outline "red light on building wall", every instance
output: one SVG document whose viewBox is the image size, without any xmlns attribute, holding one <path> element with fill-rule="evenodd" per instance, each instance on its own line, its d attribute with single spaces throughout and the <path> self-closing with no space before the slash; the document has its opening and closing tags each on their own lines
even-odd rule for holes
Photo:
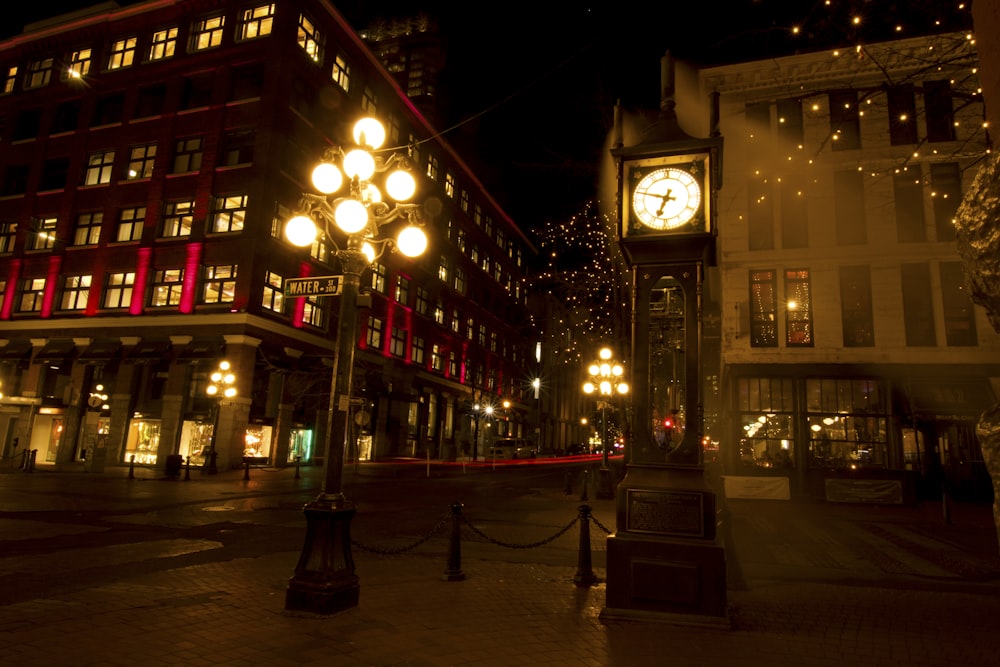
<svg viewBox="0 0 1000 667">
<path fill-rule="evenodd" d="M 58 290 L 59 277 L 62 260 L 61 256 L 54 256 L 49 258 L 48 269 L 44 291 L 41 312 L 40 314 L 42 318 L 47 318 L 51 317 L 56 294 Z"/>
<path fill-rule="evenodd" d="M 135 315 L 141 315 L 143 312 L 145 293 L 145 288 L 152 256 L 152 248 L 140 248 L 137 253 L 137 265 L 136 263 L 134 286 L 131 301 L 129 307 L 130 314 Z"/>
<path fill-rule="evenodd" d="M 199 281 L 199 270 L 202 253 L 204 246 L 203 241 L 186 245 L 186 260 L 179 311 L 183 313 L 193 313 L 197 297 L 197 288 Z"/>
</svg>

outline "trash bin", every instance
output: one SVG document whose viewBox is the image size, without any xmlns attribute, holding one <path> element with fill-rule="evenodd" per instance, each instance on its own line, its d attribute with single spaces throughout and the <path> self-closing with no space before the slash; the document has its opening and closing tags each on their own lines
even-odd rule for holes
<svg viewBox="0 0 1000 667">
<path fill-rule="evenodd" d="M 183 457 L 178 454 L 174 455 L 169 455 L 166 457 L 165 470 L 166 477 L 179 477 L 183 463 Z"/>
</svg>

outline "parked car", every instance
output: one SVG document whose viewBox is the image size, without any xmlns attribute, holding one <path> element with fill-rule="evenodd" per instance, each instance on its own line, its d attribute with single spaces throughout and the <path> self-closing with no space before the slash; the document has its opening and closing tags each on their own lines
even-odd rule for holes
<svg viewBox="0 0 1000 667">
<path fill-rule="evenodd" d="M 569 445 L 568 445 L 565 451 L 565 455 L 569 456 L 590 454 L 589 448 L 586 444 L 580 443 L 574 443 Z"/>
<path fill-rule="evenodd" d="M 531 441 L 525 439 L 515 438 L 504 438 L 494 441 L 487 453 L 488 458 L 497 459 L 505 459 L 534 458 L 537 454 L 537 450 Z"/>
</svg>

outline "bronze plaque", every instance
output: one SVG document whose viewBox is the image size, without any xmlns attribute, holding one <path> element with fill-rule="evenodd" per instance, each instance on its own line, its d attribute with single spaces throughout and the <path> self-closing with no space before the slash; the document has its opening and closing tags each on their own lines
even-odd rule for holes
<svg viewBox="0 0 1000 667">
<path fill-rule="evenodd" d="M 692 537 L 705 537 L 705 528 L 703 493 L 696 491 L 672 491 L 627 489 L 627 502 L 626 530 L 633 532 Z"/>
</svg>

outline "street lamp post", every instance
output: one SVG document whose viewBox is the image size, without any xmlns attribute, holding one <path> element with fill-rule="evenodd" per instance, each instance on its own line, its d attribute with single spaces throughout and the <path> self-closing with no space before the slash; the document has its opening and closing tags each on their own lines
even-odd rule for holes
<svg viewBox="0 0 1000 667">
<path fill-rule="evenodd" d="M 216 445 L 219 422 L 219 413 L 222 400 L 234 398 L 237 392 L 235 387 L 236 377 L 232 372 L 230 362 L 226 360 L 221 360 L 217 369 L 210 376 L 210 381 L 206 389 L 207 395 L 215 399 L 212 417 L 212 433 L 204 464 L 203 471 L 209 474 L 217 474 L 217 452 Z"/>
<path fill-rule="evenodd" d="M 622 365 L 611 360 L 612 352 L 610 348 L 605 347 L 599 351 L 599 360 L 591 364 L 588 369 L 589 378 L 582 388 L 587 395 L 597 392 L 601 397 L 598 402 L 601 410 L 602 430 L 602 464 L 599 474 L 597 489 L 597 498 L 610 499 L 615 498 L 611 479 L 608 457 L 608 433 L 606 411 L 610 398 L 616 394 L 625 395 L 629 390 L 629 385 L 623 380 L 624 370 Z"/>
<path fill-rule="evenodd" d="M 415 193 L 416 184 L 408 158 L 395 152 L 386 157 L 376 153 L 385 141 L 385 128 L 374 118 L 362 118 L 353 128 L 354 147 L 345 150 L 339 147 L 328 149 L 312 174 L 313 185 L 322 195 L 303 193 L 299 203 L 300 214 L 287 221 L 284 234 L 296 246 L 310 246 L 317 237 L 317 222 L 342 266 L 341 293 L 326 431 L 323 485 L 319 496 L 303 508 L 308 523 L 303 550 L 286 591 L 285 609 L 332 613 L 358 605 L 360 589 L 351 552 L 350 524 L 356 509 L 342 494 L 344 460 L 350 429 L 349 408 L 356 340 L 358 298 L 362 272 L 390 247 L 411 258 L 422 255 L 428 240 L 422 228 L 423 216 L 421 205 L 406 203 Z M 380 237 L 386 225 L 401 227 L 396 238 Z M 391 202 L 383 201 L 382 191 L 373 180 L 375 176 L 385 175 L 382 185 Z M 347 236 L 342 248 L 335 243 L 334 236 Z M 346 180 L 346 192 L 337 196 Z"/>
</svg>

